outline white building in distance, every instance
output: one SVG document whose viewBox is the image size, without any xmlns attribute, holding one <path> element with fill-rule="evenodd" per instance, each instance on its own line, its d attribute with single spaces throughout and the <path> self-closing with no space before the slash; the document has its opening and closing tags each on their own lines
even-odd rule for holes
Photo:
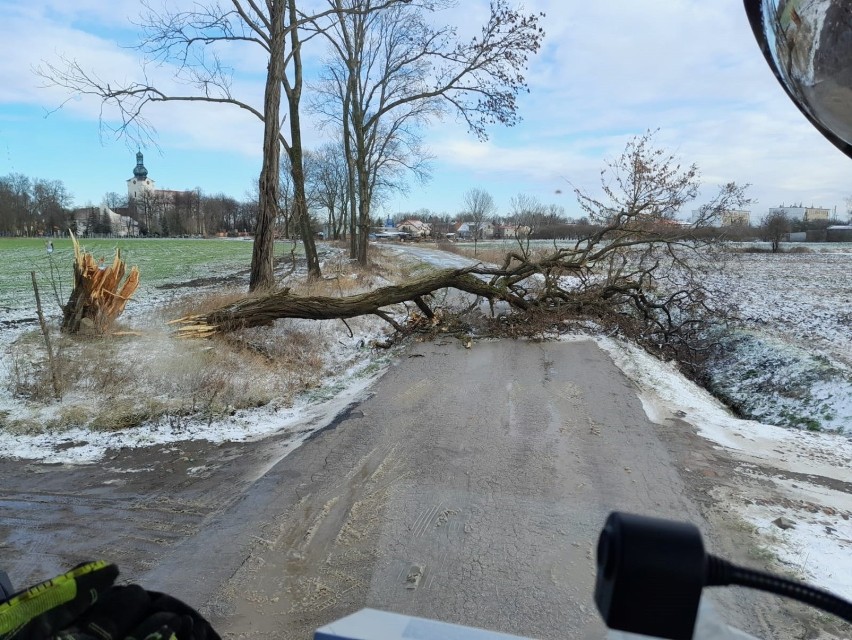
<svg viewBox="0 0 852 640">
<path fill-rule="evenodd" d="M 780 214 L 786 215 L 788 219 L 802 222 L 825 221 L 829 220 L 831 216 L 831 210 L 826 208 L 816 207 L 805 207 L 801 205 L 793 206 L 786 206 L 782 204 L 781 207 L 769 208 L 769 216 Z"/>
<path fill-rule="evenodd" d="M 139 223 L 131 217 L 115 212 L 105 204 L 78 208 L 73 211 L 73 216 L 77 235 L 84 236 L 100 233 L 107 233 L 113 236 L 122 237 L 139 237 Z M 105 228 L 104 223 L 107 223 Z"/>
</svg>

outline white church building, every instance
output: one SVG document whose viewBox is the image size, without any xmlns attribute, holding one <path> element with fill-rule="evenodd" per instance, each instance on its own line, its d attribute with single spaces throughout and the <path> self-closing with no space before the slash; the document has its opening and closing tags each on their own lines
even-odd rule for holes
<svg viewBox="0 0 852 640">
<path fill-rule="evenodd" d="M 137 237 L 142 233 L 159 232 L 163 230 L 165 216 L 170 214 L 179 215 L 184 211 L 178 211 L 179 207 L 198 206 L 199 197 L 197 192 L 156 189 L 156 182 L 150 177 L 144 163 L 143 153 L 139 151 L 136 155 L 136 164 L 131 178 L 127 179 L 127 207 L 114 211 L 105 202 L 97 206 L 92 205 L 76 209 L 73 213 L 78 236 L 89 235 L 90 227 L 97 224 L 98 230 L 91 229 L 91 233 L 101 233 L 108 219 L 110 235 L 122 237 Z"/>
<path fill-rule="evenodd" d="M 148 177 L 148 171 L 144 165 L 142 152 L 138 151 L 136 155 L 136 165 L 133 171 L 133 177 L 127 180 L 128 201 L 141 201 L 154 195 L 156 191 L 154 180 Z"/>
</svg>

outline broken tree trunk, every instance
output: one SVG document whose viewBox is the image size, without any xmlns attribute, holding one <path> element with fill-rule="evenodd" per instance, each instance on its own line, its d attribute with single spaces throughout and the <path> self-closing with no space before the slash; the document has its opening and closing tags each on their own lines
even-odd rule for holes
<svg viewBox="0 0 852 640">
<path fill-rule="evenodd" d="M 284 318 L 321 319 L 344 319 L 364 315 L 384 316 L 383 308 L 408 301 L 422 302 L 422 297 L 440 289 L 453 288 L 490 299 L 501 299 L 520 309 L 527 309 L 530 305 L 519 296 L 494 286 L 475 276 L 475 268 L 440 270 L 408 283 L 380 288 L 366 293 L 338 298 L 315 296 L 303 297 L 292 295 L 288 289 L 259 297 L 251 297 L 206 314 L 185 317 L 169 322 L 178 325 L 178 334 L 184 337 L 206 337 L 242 328 L 270 325 L 274 320 Z"/>
<path fill-rule="evenodd" d="M 71 237 L 75 251 L 74 274 L 74 286 L 68 301 L 63 308 L 63 318 L 61 329 L 68 333 L 78 333 L 83 326 L 88 326 L 95 331 L 101 333 L 105 332 L 123 311 L 127 303 L 139 284 L 139 272 L 137 267 L 132 267 L 126 277 L 126 265 L 120 256 L 120 250 L 116 249 L 114 260 L 111 264 L 106 264 L 103 260 L 97 261 L 91 253 L 81 249 L 77 240 L 72 233 Z"/>
</svg>

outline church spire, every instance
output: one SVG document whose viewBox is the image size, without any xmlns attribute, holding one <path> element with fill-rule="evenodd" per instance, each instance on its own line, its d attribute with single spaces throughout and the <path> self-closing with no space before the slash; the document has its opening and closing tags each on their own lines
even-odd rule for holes
<svg viewBox="0 0 852 640">
<path fill-rule="evenodd" d="M 137 164 L 133 171 L 134 177 L 139 180 L 143 180 L 147 179 L 148 171 L 145 167 L 143 163 L 143 155 L 140 149 L 136 154 L 136 158 Z"/>
</svg>

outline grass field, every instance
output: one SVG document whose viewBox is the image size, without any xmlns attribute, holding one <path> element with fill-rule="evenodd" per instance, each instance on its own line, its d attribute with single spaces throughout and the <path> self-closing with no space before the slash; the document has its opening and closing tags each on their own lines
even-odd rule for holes
<svg viewBox="0 0 852 640">
<path fill-rule="evenodd" d="M 245 438 L 256 422 L 255 410 L 269 417 L 260 428 L 273 431 L 281 426 L 281 411 L 309 405 L 345 381 L 373 376 L 374 351 L 368 346 L 373 339 L 384 339 L 386 323 L 372 315 L 347 322 L 294 320 L 259 329 L 246 329 L 217 341 L 180 339 L 166 321 L 246 295 L 252 243 L 238 240 L 177 240 L 84 241 L 84 248 L 108 260 L 118 247 L 129 264 L 140 267 L 142 285 L 115 326 L 116 332 L 96 339 L 59 332 L 60 307 L 52 293 L 51 278 L 63 280 L 64 295 L 57 296 L 64 302 L 70 292 L 73 251 L 70 241 L 54 241 L 54 253 L 48 257 L 44 240 L 2 240 L 0 248 L 0 434 L 35 434 L 81 427 L 108 433 L 147 425 L 159 433 L 162 428 L 183 440 L 190 425 L 206 433 L 214 423 L 231 435 L 236 427 Z M 288 280 L 290 242 L 275 245 L 275 256 L 282 258 L 275 275 L 295 291 L 323 295 L 338 295 L 371 289 L 401 276 L 375 262 L 365 270 L 349 263 L 342 249 L 324 244 L 318 247 L 329 278 L 308 284 L 301 266 Z M 37 272 L 54 353 L 49 360 L 36 317 L 30 271 Z M 243 421 L 236 412 L 247 412 Z M 304 255 L 299 244 L 296 256 Z"/>
<path fill-rule="evenodd" d="M 82 239 L 81 246 L 98 257 L 102 256 L 109 262 L 118 248 L 129 266 L 138 265 L 141 276 L 140 288 L 136 297 L 142 298 L 156 287 L 171 282 L 187 281 L 196 278 L 235 272 L 249 268 L 252 254 L 252 241 L 231 239 L 117 239 Z M 35 302 L 30 273 L 36 271 L 44 306 L 54 306 L 53 283 L 63 304 L 67 300 L 72 282 L 73 247 L 70 238 L 53 239 L 54 251 L 50 256 L 47 252 L 45 239 L 32 238 L 0 238 L 0 315 L 34 315 Z M 287 253 L 290 245 L 276 244 L 276 256 Z"/>
</svg>

